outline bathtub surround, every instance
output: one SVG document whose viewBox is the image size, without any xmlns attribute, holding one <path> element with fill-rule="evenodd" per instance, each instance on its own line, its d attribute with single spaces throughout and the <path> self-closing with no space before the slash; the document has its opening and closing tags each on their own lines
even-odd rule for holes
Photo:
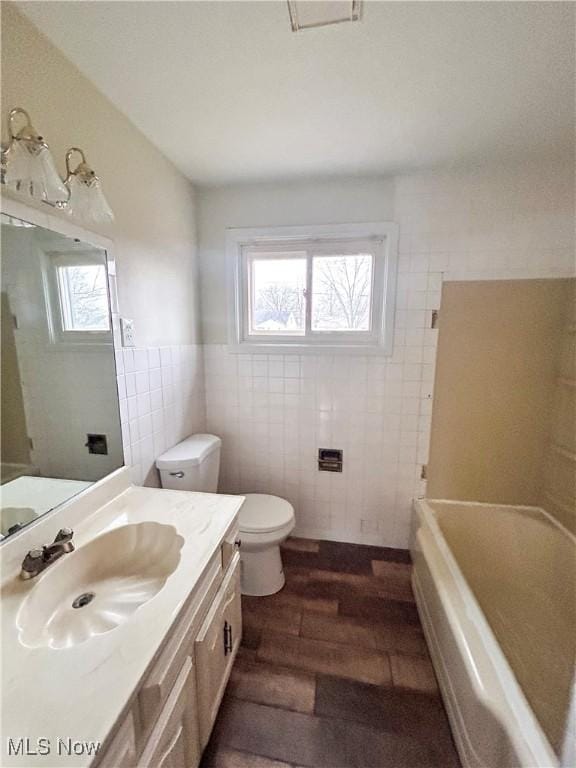
<svg viewBox="0 0 576 768">
<path fill-rule="evenodd" d="M 440 308 L 441 291 L 444 281 L 497 280 L 570 277 L 575 274 L 573 218 L 574 202 L 573 157 L 562 163 L 535 160 L 516 167 L 482 168 L 446 173 L 423 173 L 389 179 L 348 179 L 307 183 L 242 185 L 202 190 L 199 195 L 199 242 L 208 429 L 223 438 L 222 491 L 272 493 L 286 497 L 295 506 L 299 536 L 408 547 L 412 497 L 426 493 L 421 468 L 427 464 L 438 330 L 431 329 L 431 312 Z M 392 220 L 400 225 L 399 266 L 394 348 L 392 357 L 370 358 L 342 355 L 232 355 L 227 348 L 227 307 L 225 255 L 225 228 Z M 315 468 L 318 448 L 344 449 L 343 474 L 321 473 Z"/>
<path fill-rule="evenodd" d="M 576 431 L 574 427 L 576 423 L 576 281 L 571 281 L 568 300 L 566 304 L 560 341 L 560 354 L 557 366 L 553 402 L 552 423 L 549 431 L 544 473 L 544 486 L 542 494 L 542 505 L 572 532 L 576 534 Z"/>
<path fill-rule="evenodd" d="M 539 505 L 542 500 L 544 465 L 549 437 L 563 328 L 571 291 L 576 280 L 508 280 L 445 283 L 443 288 L 440 338 L 437 357 L 427 489 L 429 497 L 510 504 Z M 566 428 L 572 434 L 574 422 L 565 412 Z"/>
</svg>

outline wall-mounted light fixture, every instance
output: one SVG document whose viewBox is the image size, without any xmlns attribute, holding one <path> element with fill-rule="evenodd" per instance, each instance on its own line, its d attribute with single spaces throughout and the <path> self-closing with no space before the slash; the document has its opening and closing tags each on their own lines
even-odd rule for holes
<svg viewBox="0 0 576 768">
<path fill-rule="evenodd" d="M 73 146 L 66 154 L 66 169 L 67 175 L 64 182 L 60 177 L 49 149 L 44 139 L 33 127 L 28 113 L 23 108 L 15 108 L 9 112 L 9 144 L 2 148 L 2 183 L 17 192 L 29 195 L 50 205 L 66 211 L 74 218 L 91 223 L 107 223 L 114 219 L 113 213 L 103 193 L 101 183 L 95 172 L 87 163 L 84 151 Z M 70 161 L 76 153 L 80 156 L 80 162 L 73 168 Z M 15 124 L 16 119 L 25 119 L 24 125 L 16 132 Z"/>
<path fill-rule="evenodd" d="M 359 21 L 361 17 L 361 0 L 287 0 L 291 26 L 294 32 L 306 29 L 353 21 Z"/>
<path fill-rule="evenodd" d="M 2 151 L 3 183 L 13 190 L 27 194 L 36 199 L 55 204 L 66 201 L 69 192 L 57 172 L 53 158 L 48 146 L 43 137 L 33 127 L 28 113 L 24 109 L 16 108 L 10 111 L 8 119 L 9 143 Z M 18 131 L 15 127 L 16 120 L 26 121 Z"/>
<path fill-rule="evenodd" d="M 69 197 L 64 209 L 73 217 L 89 222 L 98 223 L 111 222 L 115 217 L 103 193 L 101 183 L 95 172 L 87 163 L 83 150 L 73 147 L 66 153 L 66 167 L 67 175 L 65 183 L 69 191 Z M 81 160 L 73 171 L 70 162 L 74 154 L 80 154 Z"/>
</svg>

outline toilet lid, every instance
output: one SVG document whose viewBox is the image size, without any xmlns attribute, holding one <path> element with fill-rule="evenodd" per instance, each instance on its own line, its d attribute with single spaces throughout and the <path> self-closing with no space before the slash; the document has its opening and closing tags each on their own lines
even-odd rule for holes
<svg viewBox="0 0 576 768">
<path fill-rule="evenodd" d="M 172 447 L 166 451 L 156 459 L 156 467 L 160 470 L 172 470 L 177 471 L 201 464 L 209 454 L 220 448 L 221 444 L 220 438 L 216 436 L 208 434 L 194 434 Z"/>
<path fill-rule="evenodd" d="M 247 494 L 239 514 L 239 524 L 240 530 L 248 533 L 269 532 L 279 529 L 293 521 L 294 517 L 294 509 L 289 502 L 276 496 L 264 494 Z"/>
</svg>

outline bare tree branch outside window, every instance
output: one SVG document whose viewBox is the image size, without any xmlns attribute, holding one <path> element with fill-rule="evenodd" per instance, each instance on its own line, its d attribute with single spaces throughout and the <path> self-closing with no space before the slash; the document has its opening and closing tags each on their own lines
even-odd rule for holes
<svg viewBox="0 0 576 768">
<path fill-rule="evenodd" d="M 313 311 L 312 326 L 313 330 L 340 330 L 345 331 L 370 330 L 370 310 L 372 275 L 372 259 L 370 255 L 359 254 L 340 256 L 316 256 L 313 260 Z"/>
<path fill-rule="evenodd" d="M 254 330 L 272 333 L 303 333 L 305 326 L 305 306 L 306 262 L 301 259 L 276 259 L 267 261 L 255 261 L 253 266 L 254 300 L 253 316 L 251 323 Z"/>
<path fill-rule="evenodd" d="M 312 261 L 312 331 L 370 331 L 370 316 L 373 266 L 371 254 L 313 256 Z M 255 260 L 252 265 L 253 305 L 251 328 L 257 332 L 285 334 L 305 333 L 306 299 L 306 260 L 299 259 L 270 259 Z"/>
<path fill-rule="evenodd" d="M 106 282 L 106 274 L 104 265 L 96 264 L 76 265 L 60 267 L 60 290 L 65 291 L 67 298 L 65 305 L 68 309 L 69 316 L 65 316 L 65 322 L 66 330 L 78 330 L 105 331 L 109 330 L 108 300 Z"/>
</svg>

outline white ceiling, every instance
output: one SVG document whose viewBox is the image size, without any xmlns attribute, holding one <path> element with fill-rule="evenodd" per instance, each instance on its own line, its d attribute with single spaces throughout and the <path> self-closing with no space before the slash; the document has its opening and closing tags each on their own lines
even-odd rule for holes
<svg viewBox="0 0 576 768">
<path fill-rule="evenodd" d="M 292 33 L 286 2 L 123 2 L 113 2 L 23 2 L 18 6 L 113 103 L 192 180 L 201 184 L 344 174 L 376 174 L 531 154 L 560 154 L 574 139 L 574 4 L 550 2 L 366 2 L 362 21 Z"/>
</svg>

